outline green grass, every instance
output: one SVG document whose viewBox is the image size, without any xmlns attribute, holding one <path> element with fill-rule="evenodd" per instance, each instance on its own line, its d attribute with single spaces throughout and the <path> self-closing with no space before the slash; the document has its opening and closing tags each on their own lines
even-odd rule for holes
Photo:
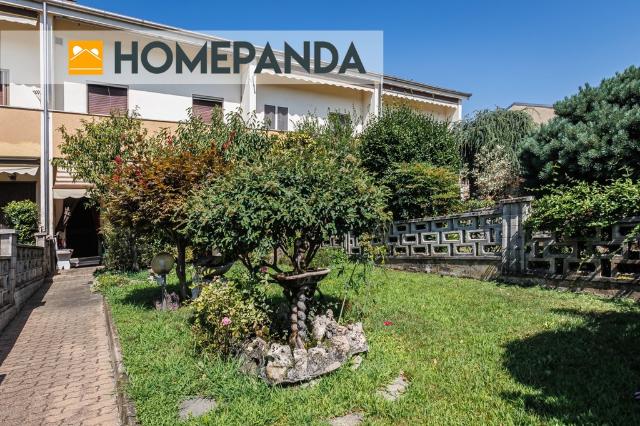
<svg viewBox="0 0 640 426">
<path fill-rule="evenodd" d="M 238 372 L 235 364 L 197 353 L 188 327 L 188 309 L 165 313 L 155 311 L 149 302 L 159 293 L 153 282 L 140 281 L 133 285 L 108 289 L 106 295 L 116 323 L 130 380 L 127 391 L 134 401 L 141 424 L 177 424 L 178 403 L 186 396 L 201 395 L 215 398 L 220 408 L 190 424 L 233 425 L 292 425 L 325 424 L 326 419 L 356 411 L 364 413 L 367 425 L 525 424 L 640 424 L 640 404 L 632 400 L 632 393 L 640 387 L 640 308 L 628 301 L 607 301 L 591 296 L 423 274 L 375 270 L 376 286 L 368 295 L 369 301 L 364 323 L 371 349 L 358 371 L 345 368 L 323 378 L 316 387 L 272 387 Z M 376 390 L 394 379 L 401 369 L 412 382 L 406 394 L 397 402 L 387 402 L 376 396 Z M 342 278 L 330 275 L 320 287 L 328 297 L 341 297 Z"/>
</svg>

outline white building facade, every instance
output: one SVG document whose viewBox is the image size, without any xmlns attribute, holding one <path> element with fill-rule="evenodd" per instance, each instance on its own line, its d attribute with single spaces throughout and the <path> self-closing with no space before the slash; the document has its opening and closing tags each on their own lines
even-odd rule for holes
<svg viewBox="0 0 640 426">
<path fill-rule="evenodd" d="M 61 125 L 70 130 L 80 127 L 82 120 L 99 119 L 115 107 L 137 112 L 149 131 L 175 127 L 177 122 L 186 119 L 190 108 L 205 115 L 214 106 L 221 106 L 225 112 L 240 110 L 248 116 L 254 114 L 258 120 L 266 120 L 274 131 L 294 131 L 297 123 L 304 115 L 313 114 L 324 120 L 330 112 L 350 114 L 361 118 L 360 126 L 370 117 L 379 114 L 383 104 L 404 103 L 444 121 L 456 121 L 462 118 L 462 104 L 471 94 L 373 73 L 358 74 L 353 72 L 312 76 L 295 68 L 291 74 L 255 73 L 255 62 L 243 66 L 239 74 L 207 76 L 207 80 L 195 78 L 175 84 L 150 75 L 141 75 L 136 79 L 125 79 L 111 72 L 94 75 L 69 75 L 69 40 L 86 39 L 152 40 L 160 35 L 164 40 L 192 46 L 194 55 L 198 46 L 219 38 L 90 8 L 68 1 L 0 0 L 0 208 L 11 200 L 31 199 L 40 205 L 42 229 L 50 234 L 55 234 L 66 207 L 72 210 L 80 206 L 87 186 L 74 181 L 63 171 L 54 169 L 50 163 L 59 153 Z M 79 240 L 86 229 L 99 227 L 97 216 L 79 218 L 75 225 L 81 230 L 75 238 Z M 114 68 L 105 54 L 105 70 Z M 90 256 L 92 251 L 81 249 L 78 255 Z"/>
</svg>

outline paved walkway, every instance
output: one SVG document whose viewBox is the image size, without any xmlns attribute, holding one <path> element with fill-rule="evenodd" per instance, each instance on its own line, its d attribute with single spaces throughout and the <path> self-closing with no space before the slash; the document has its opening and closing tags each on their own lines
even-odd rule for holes
<svg viewBox="0 0 640 426">
<path fill-rule="evenodd" d="M 107 328 L 100 296 L 93 294 L 89 290 L 93 268 L 81 268 L 55 276 L 52 284 L 43 286 L 27 303 L 19 314 L 0 334 L 0 425 L 37 425 L 41 424 L 90 425 L 115 425 L 119 424 L 115 396 L 115 384 L 108 343 Z"/>
</svg>

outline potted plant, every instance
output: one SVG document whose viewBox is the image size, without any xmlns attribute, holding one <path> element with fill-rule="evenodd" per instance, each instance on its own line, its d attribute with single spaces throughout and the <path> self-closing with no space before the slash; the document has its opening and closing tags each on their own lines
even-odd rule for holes
<svg viewBox="0 0 640 426">
<path fill-rule="evenodd" d="M 275 272 L 271 276 L 282 286 L 290 304 L 291 314 L 290 343 L 297 348 L 303 348 L 306 340 L 306 315 L 319 281 L 329 273 L 328 269 L 313 268 L 313 259 L 322 245 L 331 236 L 340 236 L 348 232 L 358 233 L 371 230 L 389 218 L 385 210 L 386 192 L 362 167 L 355 153 L 355 142 L 350 132 L 319 124 L 317 120 L 300 131 L 292 132 L 281 138 L 253 161 L 237 166 L 225 177 L 212 182 L 195 194 L 190 203 L 189 229 L 200 244 L 216 247 L 224 253 L 233 253 L 252 274 L 270 269 Z M 288 259 L 288 268 L 277 261 L 283 257 Z"/>
</svg>

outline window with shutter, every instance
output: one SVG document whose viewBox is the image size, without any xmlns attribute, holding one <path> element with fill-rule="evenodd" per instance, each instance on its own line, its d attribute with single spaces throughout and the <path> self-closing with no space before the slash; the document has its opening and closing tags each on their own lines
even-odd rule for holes
<svg viewBox="0 0 640 426">
<path fill-rule="evenodd" d="M 276 130 L 276 107 L 273 105 L 265 105 L 264 110 L 265 117 L 264 118 L 265 123 L 269 126 L 267 127 L 272 130 Z"/>
<path fill-rule="evenodd" d="M 127 88 L 110 86 L 88 84 L 88 113 L 98 115 L 108 115 L 114 112 L 119 112 L 124 113 L 128 111 L 128 92 Z"/>
<path fill-rule="evenodd" d="M 277 129 L 281 131 L 288 131 L 288 108 L 286 107 L 278 107 L 277 112 L 278 112 L 277 125 Z"/>
<path fill-rule="evenodd" d="M 197 117 L 199 117 L 206 123 L 210 123 L 212 119 L 212 115 L 215 108 L 223 108 L 223 100 L 219 99 L 203 98 L 194 96 L 192 103 L 192 114 Z"/>
<path fill-rule="evenodd" d="M 8 70 L 4 70 L 0 69 L 0 105 L 9 105 L 9 97 L 8 93 L 9 85 Z"/>
</svg>

